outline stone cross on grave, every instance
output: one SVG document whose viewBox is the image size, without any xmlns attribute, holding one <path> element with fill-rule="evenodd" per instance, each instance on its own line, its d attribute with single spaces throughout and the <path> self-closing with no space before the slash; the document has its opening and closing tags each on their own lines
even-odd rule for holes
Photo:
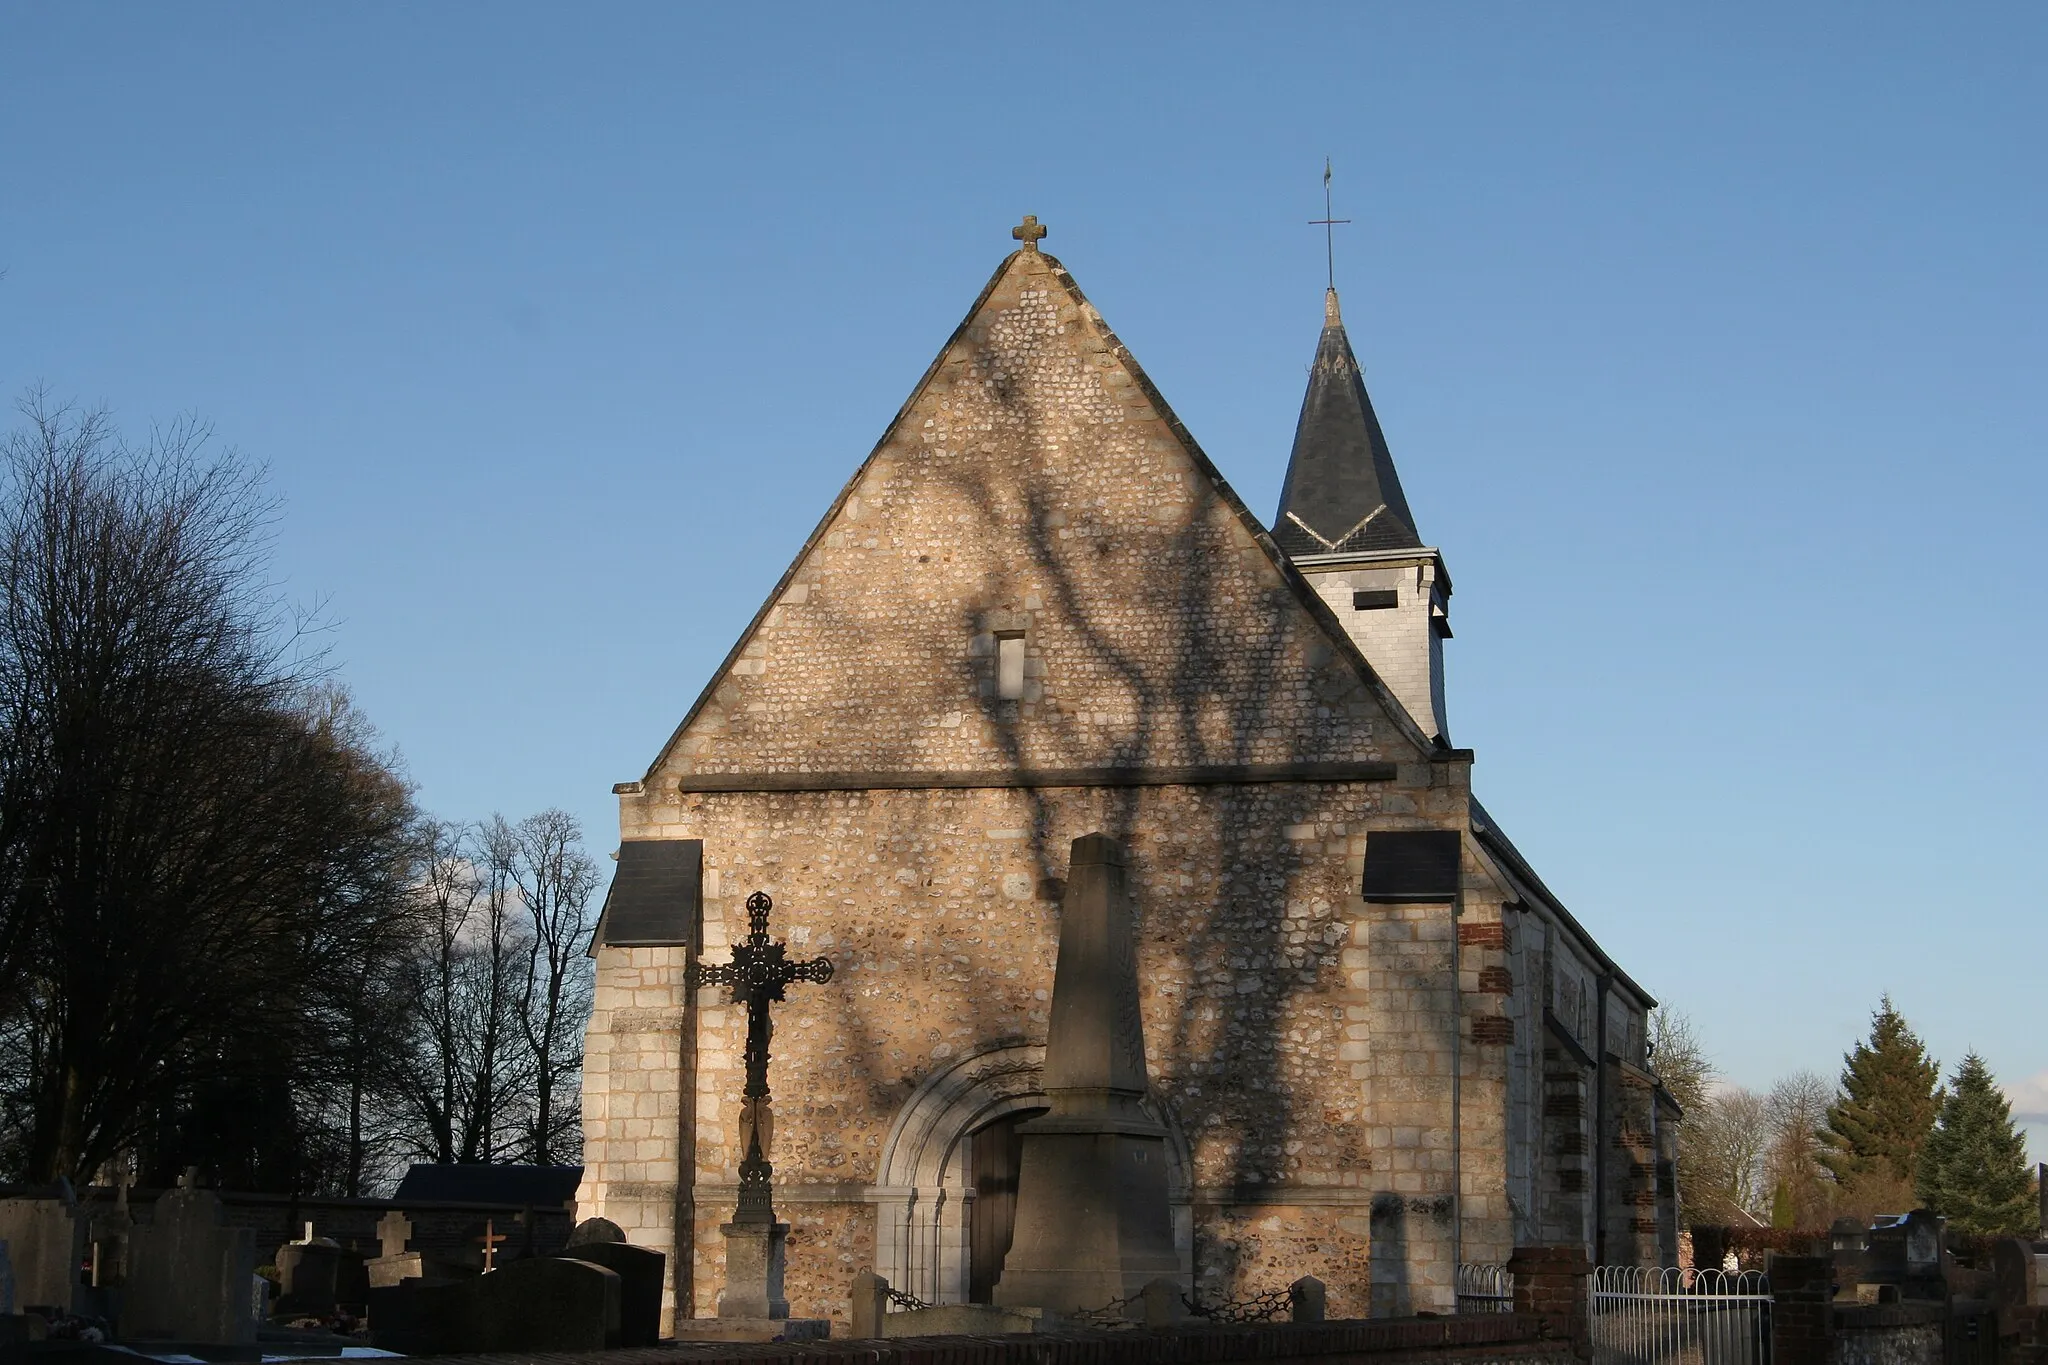
<svg viewBox="0 0 2048 1365">
<path fill-rule="evenodd" d="M 487 1220 L 485 1233 L 476 1240 L 483 1246 L 484 1269 L 488 1272 L 495 1269 L 495 1258 L 498 1245 L 508 1240 L 507 1235 L 495 1233 L 494 1220 Z"/>
<path fill-rule="evenodd" d="M 1038 242 L 1048 234 L 1048 229 L 1038 221 L 1034 214 L 1026 214 L 1020 224 L 1011 230 L 1013 238 L 1023 243 L 1023 250 L 1033 252 L 1039 251 Z"/>
<path fill-rule="evenodd" d="M 745 1006 L 748 1018 L 745 1051 L 746 1076 L 742 1109 L 742 1138 L 744 1145 L 736 1223 L 774 1223 L 771 1194 L 772 1167 L 766 1156 L 772 1141 L 771 1097 L 767 1076 L 773 1030 L 769 1006 L 785 999 L 785 987 L 793 982 L 827 983 L 833 974 L 833 964 L 823 956 L 804 962 L 788 961 L 786 943 L 769 941 L 767 925 L 773 902 L 766 893 L 756 891 L 746 902 L 751 929 L 745 942 L 732 947 L 729 965 L 690 964 L 686 977 L 689 989 L 720 985 L 731 987 L 733 1003 Z"/>
<path fill-rule="evenodd" d="M 381 1257 L 395 1257 L 405 1254 L 413 1228 L 403 1212 L 392 1209 L 376 1225 Z"/>
</svg>

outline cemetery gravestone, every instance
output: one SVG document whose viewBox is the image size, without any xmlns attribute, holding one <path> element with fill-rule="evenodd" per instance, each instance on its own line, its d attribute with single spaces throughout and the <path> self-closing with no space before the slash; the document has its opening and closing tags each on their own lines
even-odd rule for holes
<svg viewBox="0 0 2048 1365">
<path fill-rule="evenodd" d="M 1326 1320 L 1327 1289 L 1323 1281 L 1313 1276 L 1303 1276 L 1289 1286 L 1290 1320 L 1299 1323 L 1319 1323 Z"/>
<path fill-rule="evenodd" d="M 1833 1261 L 1836 1297 L 1853 1302 L 1857 1296 L 1857 1287 L 1867 1279 L 1866 1228 L 1854 1218 L 1842 1218 L 1834 1221 L 1830 1229 L 1830 1250 Z"/>
<path fill-rule="evenodd" d="M 619 1346 L 629 1348 L 656 1345 L 660 1338 L 660 1323 L 666 1256 L 661 1252 L 619 1241 L 572 1242 L 563 1256 L 605 1266 L 619 1276 Z"/>
<path fill-rule="evenodd" d="M 341 1253 L 339 1245 L 330 1239 L 310 1237 L 306 1240 L 286 1244 L 278 1248 L 274 1260 L 282 1290 L 275 1311 L 280 1316 L 327 1316 L 334 1312 L 338 1303 L 337 1284 Z"/>
<path fill-rule="evenodd" d="M 1905 1279 L 1901 1288 L 1901 1297 L 1909 1299 L 1942 1300 L 1948 1297 L 1944 1268 L 1945 1256 L 1945 1220 L 1926 1209 L 1917 1209 L 1908 1215 L 1903 1224 L 1904 1238 Z"/>
<path fill-rule="evenodd" d="M 364 1293 L 367 1300 L 370 1291 L 395 1287 L 407 1279 L 420 1279 L 437 1282 L 470 1277 L 477 1273 L 477 1267 L 445 1256 L 407 1250 L 414 1228 L 403 1212 L 393 1210 L 377 1224 L 380 1254 L 364 1263 Z"/>
<path fill-rule="evenodd" d="M 579 1259 L 536 1258 L 517 1261 L 471 1279 L 438 1283 L 415 1281 L 378 1292 L 372 1307 L 371 1334 L 374 1346 L 407 1354 L 430 1354 L 599 1350 L 620 1344 L 620 1276 L 609 1268 Z"/>
<path fill-rule="evenodd" d="M 2043 1289 L 2048 1289 L 2048 1274 L 2044 1274 L 2044 1262 L 2048 1262 L 2048 1256 L 2037 1254 L 2032 1243 L 2022 1238 L 2003 1238 L 1993 1245 L 1993 1265 L 1997 1302 L 2012 1307 L 2034 1307 L 2044 1305 Z"/>
<path fill-rule="evenodd" d="M 121 1334 L 127 1337 L 213 1344 L 244 1344 L 254 1340 L 256 1322 L 251 1300 L 254 1263 L 253 1231 L 226 1226 L 219 1196 L 196 1186 L 196 1173 L 188 1171 L 178 1188 L 158 1197 L 152 1223 L 135 1228 L 127 1284 L 121 1308 Z"/>
<path fill-rule="evenodd" d="M 628 1240 L 619 1225 L 603 1217 L 593 1217 L 582 1221 L 575 1226 L 566 1243 L 571 1247 L 596 1243 L 623 1243 Z"/>
<path fill-rule="evenodd" d="M 86 1256 L 88 1221 L 80 1215 L 68 1184 L 61 1182 L 53 1197 L 0 1199 L 0 1238 L 8 1245 L 14 1276 L 17 1308 L 45 1307 L 69 1314 L 77 1309 L 80 1268 Z"/>
</svg>

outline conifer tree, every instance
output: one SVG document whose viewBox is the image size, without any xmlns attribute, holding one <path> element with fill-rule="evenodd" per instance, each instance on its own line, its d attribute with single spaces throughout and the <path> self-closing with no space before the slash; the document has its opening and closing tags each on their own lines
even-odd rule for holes
<svg viewBox="0 0 2048 1365">
<path fill-rule="evenodd" d="M 1921 1151 L 1933 1127 L 1942 1102 L 1939 1067 L 1886 995 L 1874 1015 L 1870 1037 L 1846 1054 L 1839 1095 L 1828 1111 L 1817 1159 L 1841 1186 L 1886 1185 L 1909 1189 L 1918 1176 Z"/>
<path fill-rule="evenodd" d="M 1972 1052 L 1958 1066 L 1935 1127 L 1921 1153 L 1917 1189 L 1925 1205 L 1948 1218 L 1952 1231 L 1981 1236 L 2031 1235 L 2039 1218 L 2024 1136 L 2012 1124 L 2009 1105 L 1983 1061 Z"/>
</svg>

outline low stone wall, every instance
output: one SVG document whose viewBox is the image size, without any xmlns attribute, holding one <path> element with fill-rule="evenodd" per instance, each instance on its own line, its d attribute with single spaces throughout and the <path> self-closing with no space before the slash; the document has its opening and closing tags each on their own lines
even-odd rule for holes
<svg viewBox="0 0 2048 1365">
<path fill-rule="evenodd" d="M 1312 1324 L 1269 1324 L 1250 1326 L 1192 1326 L 1167 1329 L 830 1341 L 801 1344 L 690 1344 L 647 1349 L 561 1354 L 478 1355 L 429 1358 L 453 1365 L 677 1365 L 697 1361 L 744 1361 L 751 1365 L 1235 1365 L 1283 1361 L 1304 1365 L 1496 1365 L 1577 1365 L 1567 1343 L 1545 1335 L 1541 1321 L 1518 1313 L 1445 1318 L 1351 1320 Z"/>
<path fill-rule="evenodd" d="M 412 1225 L 410 1248 L 482 1263 L 481 1238 L 487 1229 L 504 1240 L 498 1243 L 498 1259 L 555 1254 L 565 1245 L 572 1227 L 571 1210 L 443 1201 L 313 1197 L 220 1190 L 219 1194 L 227 1224 L 252 1229 L 258 1265 L 268 1263 L 281 1244 L 299 1239 L 308 1220 L 318 1235 L 373 1257 L 380 1251 L 376 1225 L 390 1211 L 403 1212 Z M 115 1210 L 116 1190 L 95 1186 L 76 1193 L 78 1212 L 96 1225 Z M 167 1191 L 140 1188 L 129 1191 L 130 1213 L 137 1225 L 153 1221 L 155 1201 Z M 56 1207 L 56 1196 L 48 1186 L 0 1186 L 0 1197 L 44 1201 Z"/>
<path fill-rule="evenodd" d="M 1827 1365 L 1943 1365 L 1946 1306 L 1937 1303 L 1915 1304 L 1836 1306 L 1828 1344 Z"/>
</svg>

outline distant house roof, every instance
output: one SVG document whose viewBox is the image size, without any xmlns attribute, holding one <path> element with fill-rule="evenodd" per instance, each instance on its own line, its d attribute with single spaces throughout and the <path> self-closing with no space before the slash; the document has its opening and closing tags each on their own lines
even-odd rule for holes
<svg viewBox="0 0 2048 1365">
<path fill-rule="evenodd" d="M 574 1198 L 583 1170 L 582 1166 L 557 1166 L 421 1163 L 412 1165 L 393 1194 L 396 1201 L 459 1202 L 496 1205 L 505 1207 L 566 1208 Z"/>
</svg>

